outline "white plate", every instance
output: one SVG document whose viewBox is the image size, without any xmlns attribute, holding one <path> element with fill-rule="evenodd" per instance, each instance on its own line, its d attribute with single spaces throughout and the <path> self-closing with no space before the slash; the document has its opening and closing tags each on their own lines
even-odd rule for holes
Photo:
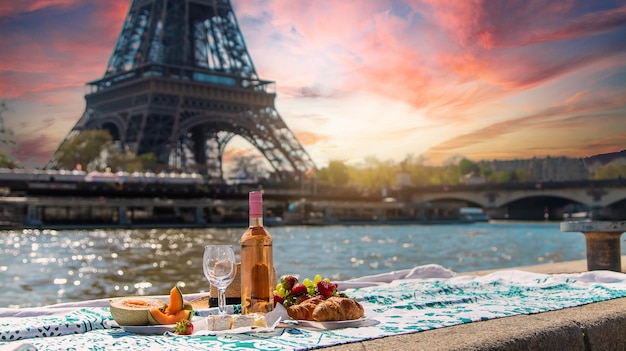
<svg viewBox="0 0 626 351">
<path fill-rule="evenodd" d="M 174 329 L 174 324 L 170 325 L 165 325 L 143 326 L 120 326 L 125 332 L 144 335 L 161 335 L 168 331 L 173 333 Z"/>
<path fill-rule="evenodd" d="M 312 328 L 329 330 L 334 329 L 347 328 L 363 326 L 370 326 L 378 323 L 373 320 L 366 318 L 361 318 L 356 320 L 336 321 L 330 321 L 324 322 L 304 320 L 297 320 L 299 326 L 306 327 L 310 327 Z"/>
<path fill-rule="evenodd" d="M 167 332 L 174 332 L 175 326 L 173 323 L 168 325 L 161 325 L 139 326 L 120 326 L 123 330 L 129 333 L 139 334 L 144 335 L 162 335 Z M 192 319 L 192 323 L 197 323 L 204 318 L 195 316 Z"/>
</svg>

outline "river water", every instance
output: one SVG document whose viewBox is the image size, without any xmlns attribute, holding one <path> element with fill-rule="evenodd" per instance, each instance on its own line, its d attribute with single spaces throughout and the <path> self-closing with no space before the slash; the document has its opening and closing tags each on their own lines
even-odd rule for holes
<svg viewBox="0 0 626 351">
<path fill-rule="evenodd" d="M 117 296 L 167 294 L 174 284 L 181 286 L 184 293 L 208 291 L 209 285 L 202 272 L 201 259 L 204 245 L 211 243 L 232 244 L 238 252 L 238 241 L 245 228 L 207 228 L 199 229 L 78 230 L 74 231 L 33 230 L 0 231 L 0 307 L 25 307 Z M 486 223 L 446 225 L 304 226 L 290 226 L 269 228 L 274 240 L 274 259 L 278 275 L 291 274 L 312 278 L 316 274 L 336 280 L 341 280 L 433 263 L 461 272 L 512 267 L 584 259 L 586 254 L 583 234 L 560 232 L 558 223 L 519 223 Z"/>
</svg>

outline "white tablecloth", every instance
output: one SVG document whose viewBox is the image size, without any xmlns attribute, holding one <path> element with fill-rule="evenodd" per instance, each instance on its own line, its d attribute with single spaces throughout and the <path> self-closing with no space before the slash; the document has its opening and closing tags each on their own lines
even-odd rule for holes
<svg viewBox="0 0 626 351">
<path fill-rule="evenodd" d="M 458 276 L 453 272 L 437 265 L 427 265 L 404 270 L 339 282 L 339 286 L 364 306 L 367 318 L 360 326 L 333 330 L 320 330 L 295 326 L 277 329 L 270 333 L 211 336 L 190 336 L 138 335 L 116 328 L 108 310 L 108 299 L 103 299 L 33 308 L 0 308 L 0 350 L 32 347 L 26 350 L 66 350 L 68 345 L 103 350 L 135 349 L 166 350 L 225 350 L 246 348 L 260 350 L 302 350 L 420 331 L 522 314 L 532 314 L 618 298 L 626 296 L 626 274 L 607 271 L 549 275 L 512 270 L 505 270 L 484 276 Z M 184 297 L 190 301 L 201 294 L 189 294 Z"/>
</svg>

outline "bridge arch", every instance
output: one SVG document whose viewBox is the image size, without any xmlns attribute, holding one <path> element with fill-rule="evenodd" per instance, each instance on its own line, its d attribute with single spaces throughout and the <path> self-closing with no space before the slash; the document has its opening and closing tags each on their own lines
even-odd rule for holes
<svg viewBox="0 0 626 351">
<path fill-rule="evenodd" d="M 478 205 L 489 212 L 492 218 L 507 218 L 506 213 L 507 208 L 520 206 L 526 203 L 527 207 L 535 207 L 542 211 L 547 211 L 552 219 L 557 218 L 567 211 L 585 211 L 599 216 L 595 218 L 602 218 L 614 220 L 626 218 L 626 187 L 623 180 L 594 180 L 546 183 L 527 183 L 491 184 L 427 187 L 417 187 L 405 190 L 410 194 L 411 201 L 416 204 L 447 200 L 452 199 Z"/>
<path fill-rule="evenodd" d="M 580 204 L 588 206 L 587 199 L 579 196 L 573 196 L 566 194 L 562 192 L 543 192 L 537 193 L 525 194 L 519 193 L 512 196 L 505 202 L 498 203 L 498 207 L 503 207 L 508 205 L 512 203 L 539 198 L 543 198 L 550 199 L 548 198 L 566 200 L 571 202 Z"/>
<path fill-rule="evenodd" d="M 526 220 L 561 219 L 573 212 L 589 212 L 590 208 L 589 206 L 570 197 L 550 195 L 548 194 L 536 194 L 517 198 L 500 206 L 500 210 L 504 211 L 505 217 Z"/>
</svg>

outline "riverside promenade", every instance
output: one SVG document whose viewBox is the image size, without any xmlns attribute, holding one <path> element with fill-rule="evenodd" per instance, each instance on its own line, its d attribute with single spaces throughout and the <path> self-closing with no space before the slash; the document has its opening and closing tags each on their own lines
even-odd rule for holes
<svg viewBox="0 0 626 351">
<path fill-rule="evenodd" d="M 606 351 L 613 350 L 626 351 L 626 297 L 612 300 L 536 314 L 514 316 L 448 327 L 415 333 L 389 337 L 330 347 L 324 349 L 331 351 L 374 351 L 403 350 L 438 351 L 514 351 L 522 350 L 533 351 L 541 350 L 556 351 Z M 565 262 L 512 268 L 523 271 L 546 274 L 578 273 L 587 271 L 587 260 Z M 458 273 L 460 275 L 486 275 L 497 270 Z M 626 272 L 626 256 L 622 256 L 622 272 Z"/>
</svg>

